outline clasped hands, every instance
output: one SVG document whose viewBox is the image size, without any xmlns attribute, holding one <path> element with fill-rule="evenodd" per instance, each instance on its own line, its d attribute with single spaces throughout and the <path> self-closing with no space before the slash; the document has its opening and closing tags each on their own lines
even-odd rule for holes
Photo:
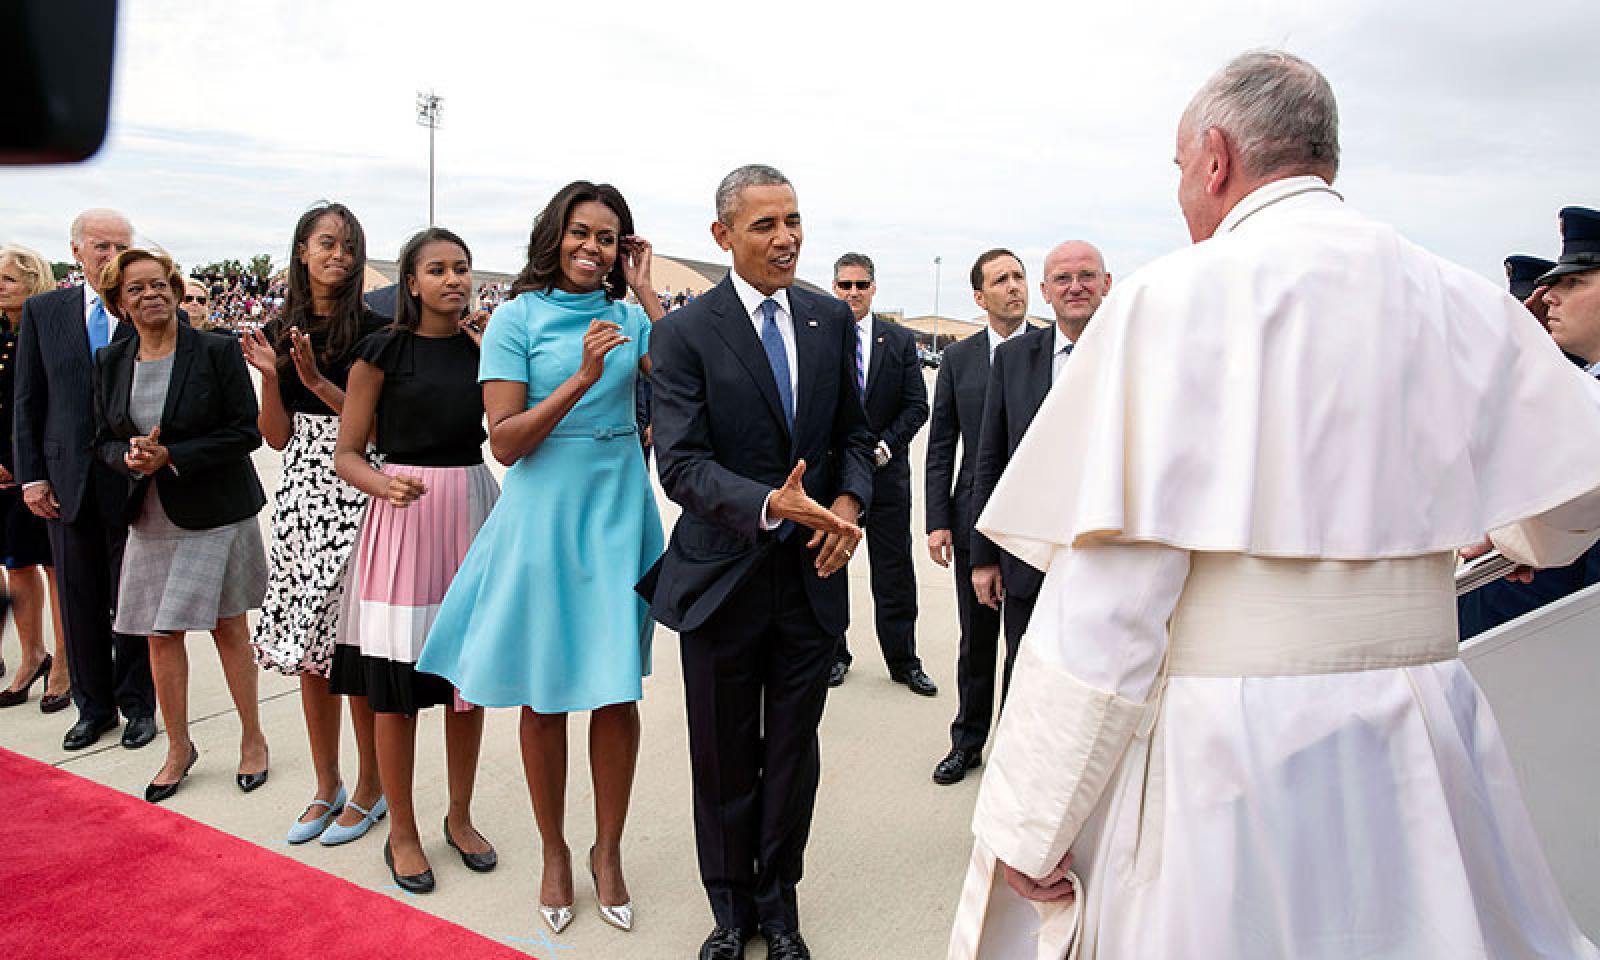
<svg viewBox="0 0 1600 960">
<path fill-rule="evenodd" d="M 1075 894 L 1073 884 L 1066 878 L 1072 862 L 1070 850 L 1053 871 L 1044 878 L 1037 880 L 1003 862 L 999 863 L 1008 885 L 1019 895 L 1029 900 L 1039 902 L 1059 902 L 1071 900 Z"/>
<path fill-rule="evenodd" d="M 828 577 L 846 565 L 862 537 L 862 530 L 856 523 L 860 513 L 860 505 L 852 495 L 841 495 L 834 500 L 831 509 L 825 508 L 810 497 L 803 488 L 802 479 L 806 469 L 805 460 L 799 460 L 782 487 L 774 491 L 767 503 L 768 517 L 791 521 L 814 531 L 806 547 L 818 550 L 815 565 L 820 577 Z"/>
<path fill-rule="evenodd" d="M 140 476 L 149 476 L 171 463 L 167 447 L 160 444 L 160 428 L 158 424 L 147 436 L 135 436 L 129 440 L 129 448 L 122 460 L 129 471 Z"/>
</svg>

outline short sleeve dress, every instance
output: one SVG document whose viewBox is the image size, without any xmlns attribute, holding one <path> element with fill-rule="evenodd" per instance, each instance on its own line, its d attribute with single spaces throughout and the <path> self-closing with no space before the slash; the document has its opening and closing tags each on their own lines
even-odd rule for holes
<svg viewBox="0 0 1600 960">
<path fill-rule="evenodd" d="M 524 293 L 496 310 L 484 336 L 479 380 L 526 382 L 528 408 L 545 399 L 580 367 L 583 336 L 594 318 L 617 322 L 631 339 L 608 354 L 602 376 L 536 449 L 518 461 L 505 476 L 502 494 L 451 584 L 420 657 L 417 669 L 447 677 L 468 702 L 488 706 L 527 706 L 542 714 L 583 711 L 642 698 L 642 677 L 650 672 L 652 623 L 633 586 L 663 553 L 661 522 L 635 428 L 634 401 L 639 362 L 648 352 L 650 323 L 640 307 L 608 300 L 603 293 L 573 294 L 552 290 Z"/>
<path fill-rule="evenodd" d="M 369 498 L 349 568 L 329 686 L 335 694 L 364 696 L 375 712 L 408 714 L 452 700 L 452 686 L 441 677 L 414 670 L 449 584 L 498 496 L 498 485 L 483 460 L 483 395 L 477 381 L 479 349 L 465 333 L 434 338 L 399 329 L 385 329 L 368 337 L 357 349 L 358 358 L 382 371 L 384 379 L 375 414 L 377 452 L 383 457 L 383 474 L 419 477 L 427 491 L 403 509 L 382 498 Z"/>
</svg>

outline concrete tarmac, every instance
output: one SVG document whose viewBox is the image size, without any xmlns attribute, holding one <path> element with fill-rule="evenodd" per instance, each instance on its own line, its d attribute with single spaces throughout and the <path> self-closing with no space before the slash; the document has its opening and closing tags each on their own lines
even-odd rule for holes
<svg viewBox="0 0 1600 960">
<path fill-rule="evenodd" d="M 692 958 L 713 924 L 696 869 L 683 692 L 676 635 L 658 627 L 654 642 L 654 675 L 645 681 L 641 754 L 624 847 L 624 865 L 635 908 L 635 929 L 625 934 L 602 922 L 584 864 L 594 825 L 587 759 L 586 716 L 572 717 L 566 839 L 573 852 L 576 919 L 559 937 L 549 932 L 536 912 L 540 862 L 538 839 L 522 774 L 515 709 L 489 710 L 474 806 L 475 823 L 499 851 L 500 867 L 485 876 L 467 871 L 441 836 L 446 797 L 441 712 L 426 711 L 419 724 L 416 776 L 418 820 L 438 886 L 430 895 L 410 895 L 394 887 L 382 858 L 385 824 L 345 847 L 289 846 L 283 838 L 314 790 L 296 680 L 262 672 L 259 698 L 271 751 L 270 782 L 247 796 L 235 786 L 239 726 L 209 636 L 190 634 L 190 715 L 200 760 L 168 808 L 296 860 L 396 898 L 544 960 Z M 918 651 L 940 694 L 926 699 L 889 680 L 874 635 L 865 549 L 850 564 L 853 666 L 844 685 L 831 690 L 822 727 L 822 777 L 799 897 L 802 931 L 818 960 L 942 957 L 970 847 L 969 822 L 980 770 L 955 787 L 933 785 L 930 772 L 949 747 L 948 730 L 956 708 L 955 672 L 958 638 L 952 573 L 930 561 L 923 532 L 924 428 L 913 445 L 913 541 L 919 592 Z M 0 745 L 138 797 L 161 766 L 166 736 L 139 751 L 123 750 L 114 731 L 91 749 L 69 754 L 60 745 L 74 713 L 39 714 L 39 684 L 28 704 L 0 711 Z M 255 462 L 270 496 L 278 481 L 281 458 L 264 446 Z M 354 741 L 346 723 L 343 765 L 347 786 L 355 780 Z M 3 653 L 14 670 L 20 659 L 13 627 L 6 627 Z M 656 489 L 668 531 L 678 512 Z M 759 937 L 747 952 L 750 960 L 766 956 Z M 72 823 L 62 821 L 61 843 L 73 843 Z M 260 520 L 268 531 L 270 504 Z"/>
</svg>

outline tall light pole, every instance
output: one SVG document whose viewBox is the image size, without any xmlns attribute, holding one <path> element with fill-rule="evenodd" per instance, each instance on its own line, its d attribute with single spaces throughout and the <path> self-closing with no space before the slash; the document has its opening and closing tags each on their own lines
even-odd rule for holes
<svg viewBox="0 0 1600 960">
<path fill-rule="evenodd" d="M 430 91 L 426 93 L 418 92 L 416 101 L 417 124 L 429 128 L 429 188 L 428 221 L 430 228 L 435 224 L 435 134 L 440 125 L 442 98 Z"/>
<path fill-rule="evenodd" d="M 935 268 L 935 282 L 933 303 L 934 323 L 934 335 L 933 348 L 935 355 L 942 352 L 939 345 L 939 335 L 940 323 L 938 302 L 939 298 L 940 274 L 942 261 L 942 256 L 935 256 L 933 261 Z"/>
</svg>

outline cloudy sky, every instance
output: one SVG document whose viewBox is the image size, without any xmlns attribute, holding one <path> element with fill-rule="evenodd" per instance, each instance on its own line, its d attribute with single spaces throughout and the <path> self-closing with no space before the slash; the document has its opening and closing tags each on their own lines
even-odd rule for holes
<svg viewBox="0 0 1600 960">
<path fill-rule="evenodd" d="M 832 259 L 847 248 L 867 252 L 879 262 L 879 308 L 925 313 L 935 305 L 935 257 L 941 257 L 940 313 L 974 314 L 965 275 L 974 255 L 993 245 L 1011 246 L 1035 274 L 1045 251 L 1062 239 L 1090 239 L 1120 275 L 1188 241 L 1175 205 L 1174 122 L 1193 91 L 1230 56 L 1253 46 L 1284 46 L 1321 66 L 1340 97 L 1344 165 L 1337 185 L 1351 202 L 1440 253 L 1492 277 L 1507 252 L 1557 253 L 1556 210 L 1570 202 L 1600 207 L 1600 85 L 1593 68 L 1600 4 L 1594 0 L 1317 0 L 1132 0 L 1096 6 L 1061 2 L 637 2 L 583 3 L 238 0 L 216 5 L 179 0 L 123 0 L 111 135 L 98 158 L 75 168 L 0 168 L 0 241 L 25 242 L 54 259 L 68 259 L 67 224 L 78 209 L 108 204 L 129 213 L 142 241 L 159 243 L 186 264 L 267 252 L 282 262 L 297 214 L 324 197 L 349 203 L 367 227 L 371 256 L 389 258 L 427 218 L 427 132 L 414 124 L 415 93 L 431 88 L 446 99 L 437 145 L 438 221 L 464 235 L 484 268 L 515 271 L 532 218 L 559 186 L 575 178 L 613 181 L 628 197 L 640 229 L 663 253 L 722 261 L 709 233 L 713 186 L 730 168 L 752 160 L 777 165 L 796 183 L 807 224 L 801 275 L 825 283 Z"/>
</svg>

